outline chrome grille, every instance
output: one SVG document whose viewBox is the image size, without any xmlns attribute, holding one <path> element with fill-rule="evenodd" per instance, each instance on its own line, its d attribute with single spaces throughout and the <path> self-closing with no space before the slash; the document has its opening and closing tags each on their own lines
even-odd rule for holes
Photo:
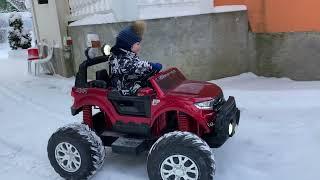
<svg viewBox="0 0 320 180">
<path fill-rule="evenodd" d="M 222 92 L 215 100 L 213 104 L 213 108 L 215 111 L 219 111 L 221 107 L 226 101 Z"/>
</svg>

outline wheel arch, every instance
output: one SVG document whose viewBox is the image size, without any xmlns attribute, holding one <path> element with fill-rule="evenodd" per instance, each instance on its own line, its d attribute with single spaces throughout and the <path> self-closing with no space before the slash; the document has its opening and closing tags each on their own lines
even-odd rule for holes
<svg viewBox="0 0 320 180">
<path fill-rule="evenodd" d="M 105 117 L 105 122 L 107 125 L 111 123 L 112 125 L 112 120 L 114 116 L 114 111 L 116 111 L 111 109 L 114 108 L 111 102 L 104 100 L 102 100 L 96 97 L 92 96 L 88 96 L 85 98 L 81 99 L 78 101 L 77 102 L 77 106 L 73 106 L 71 109 L 72 113 L 76 113 L 77 114 L 82 111 L 84 111 L 86 107 L 98 107 Z M 93 128 L 93 120 L 92 118 L 88 118 L 86 122 L 85 120 L 84 123 L 88 125 L 91 128 Z M 92 116 L 94 115 L 91 110 L 91 112 L 88 113 Z"/>
<path fill-rule="evenodd" d="M 191 117 L 187 119 L 193 124 L 191 124 L 192 126 L 197 125 L 199 126 L 199 129 L 197 132 L 193 132 L 199 135 L 201 135 L 199 132 L 200 129 L 202 131 L 208 131 L 209 129 L 207 125 L 200 119 L 196 117 L 193 114 L 195 113 L 192 113 L 184 109 L 180 108 L 179 109 L 175 108 L 167 108 L 158 113 L 157 114 L 153 120 L 151 126 L 152 128 L 157 125 L 157 119 L 163 115 L 165 114 L 167 123 L 168 125 L 168 121 L 175 121 L 178 126 L 175 130 L 183 131 L 185 130 L 180 128 L 182 127 L 179 127 L 179 117 L 178 117 L 180 113 L 183 114 L 184 114 L 189 117 Z M 173 114 L 175 115 L 172 115 Z"/>
</svg>

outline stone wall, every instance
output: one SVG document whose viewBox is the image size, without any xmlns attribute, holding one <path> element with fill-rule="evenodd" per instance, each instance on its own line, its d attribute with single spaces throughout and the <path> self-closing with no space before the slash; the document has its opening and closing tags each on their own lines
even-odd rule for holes
<svg viewBox="0 0 320 180">
<path fill-rule="evenodd" d="M 250 45 L 248 31 L 248 22 L 245 10 L 239 12 L 212 14 L 207 14 L 191 16 L 177 17 L 147 20 L 148 28 L 143 41 L 143 47 L 141 55 L 143 59 L 161 63 L 166 67 L 170 67 L 175 66 L 182 70 L 187 77 L 199 80 L 208 80 L 235 75 L 249 71 L 250 67 Z M 109 24 L 69 27 L 69 32 L 73 39 L 74 70 L 76 72 L 79 65 L 85 58 L 84 53 L 86 46 L 86 35 L 89 33 L 97 33 L 103 43 L 114 44 L 117 33 L 129 23 L 111 23 Z M 93 78 L 93 73 L 96 69 L 105 68 L 101 65 L 93 68 L 89 71 L 89 77 Z"/>
<path fill-rule="evenodd" d="M 147 20 L 148 28 L 143 43 L 143 49 L 141 55 L 143 59 L 161 63 L 166 67 L 170 67 L 175 66 L 182 70 L 188 78 L 200 80 L 208 80 L 237 75 L 246 72 L 252 72 L 262 76 L 283 77 L 287 77 L 296 80 L 320 80 L 320 59 L 320 33 L 314 32 L 279 33 L 259 34 L 251 33 L 248 27 L 248 22 L 246 11 L 224 13 L 208 14 Z M 100 37 L 101 41 L 113 45 L 117 34 L 121 29 L 128 25 L 128 23 L 111 23 L 109 24 L 69 27 L 69 32 L 72 37 L 74 42 L 73 49 L 73 69 L 76 73 L 80 63 L 85 59 L 84 55 L 84 51 L 86 47 L 86 35 L 89 33 L 97 33 Z M 106 64 L 94 67 L 89 70 L 89 77 L 94 79 L 94 73 L 97 69 L 106 68 Z"/>
<path fill-rule="evenodd" d="M 256 61 L 256 71 L 258 75 L 266 76 L 281 77 L 288 77 L 295 80 L 320 80 L 320 37 L 320 33 L 312 32 L 298 32 L 294 33 L 287 33 L 265 34 L 256 34 L 252 36 L 255 41 Z"/>
</svg>

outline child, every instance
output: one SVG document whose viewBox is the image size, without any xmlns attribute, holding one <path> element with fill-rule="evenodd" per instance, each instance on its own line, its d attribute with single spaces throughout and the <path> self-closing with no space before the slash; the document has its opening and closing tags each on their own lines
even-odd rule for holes
<svg viewBox="0 0 320 180">
<path fill-rule="evenodd" d="M 119 91 L 124 95 L 135 95 L 136 91 L 141 87 L 137 82 L 142 77 L 147 76 L 152 70 L 159 71 L 162 69 L 162 65 L 158 63 L 153 63 L 141 60 L 138 55 L 141 49 L 141 44 L 143 34 L 145 30 L 146 24 L 142 21 L 136 21 L 131 25 L 123 29 L 118 35 L 116 40 L 116 44 L 112 47 L 111 51 L 112 55 L 110 60 L 111 64 L 112 78 L 112 85 Z"/>
</svg>

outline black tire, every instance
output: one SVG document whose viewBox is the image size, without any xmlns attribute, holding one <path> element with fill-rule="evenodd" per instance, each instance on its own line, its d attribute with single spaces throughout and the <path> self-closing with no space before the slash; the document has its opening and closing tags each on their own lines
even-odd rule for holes
<svg viewBox="0 0 320 180">
<path fill-rule="evenodd" d="M 191 133 L 187 132 L 171 132 L 161 137 L 152 147 L 149 152 L 147 163 L 147 167 L 149 178 L 151 180 L 164 180 L 161 175 L 161 166 L 166 159 L 173 156 L 177 155 L 181 155 L 190 159 L 195 163 L 198 169 L 198 176 L 197 180 L 212 180 L 215 174 L 215 163 L 214 156 L 210 148 L 207 143 L 197 136 Z M 174 176 L 170 176 L 165 179 L 174 179 Z M 193 178 L 197 178 L 194 175 Z M 185 166 L 186 162 L 183 163 Z"/>
<path fill-rule="evenodd" d="M 51 136 L 48 142 L 47 150 L 49 159 L 52 166 L 57 173 L 62 177 L 69 180 L 78 180 L 87 179 L 94 175 L 97 170 L 103 165 L 105 154 L 105 149 L 101 140 L 94 132 L 90 130 L 88 126 L 83 124 L 72 124 L 59 129 Z M 70 144 L 79 152 L 80 156 L 81 162 L 78 169 L 74 172 L 69 172 L 61 167 L 56 159 L 56 149 L 60 143 L 66 143 Z"/>
<path fill-rule="evenodd" d="M 219 148 L 227 141 L 228 137 L 227 135 L 219 135 L 221 136 L 213 135 L 207 135 L 203 137 L 204 139 L 211 148 Z"/>
</svg>

